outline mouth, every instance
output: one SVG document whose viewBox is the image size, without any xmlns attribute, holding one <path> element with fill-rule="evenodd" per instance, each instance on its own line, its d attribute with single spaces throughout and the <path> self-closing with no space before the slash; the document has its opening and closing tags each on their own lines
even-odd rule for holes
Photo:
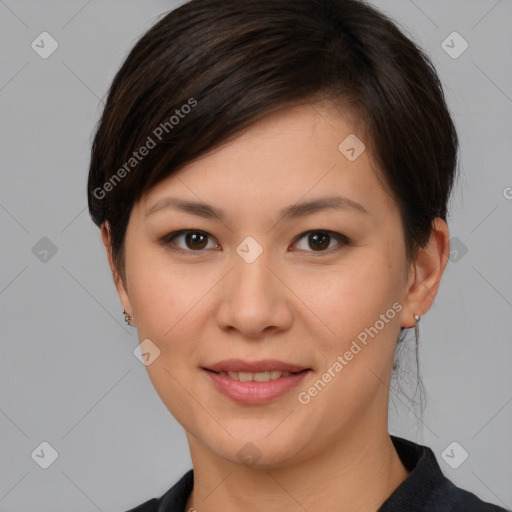
<svg viewBox="0 0 512 512">
<path fill-rule="evenodd" d="M 274 360 L 269 360 L 254 362 L 248 362 L 240 360 L 229 360 L 202 368 L 210 378 L 216 389 L 236 402 L 246 404 L 262 404 L 277 399 L 299 384 L 308 373 L 312 371 L 312 368 Z"/>
</svg>

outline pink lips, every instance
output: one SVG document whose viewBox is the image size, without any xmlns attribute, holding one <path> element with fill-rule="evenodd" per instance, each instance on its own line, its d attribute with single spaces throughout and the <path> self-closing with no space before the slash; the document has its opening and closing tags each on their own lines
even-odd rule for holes
<svg viewBox="0 0 512 512">
<path fill-rule="evenodd" d="M 310 369 L 305 367 L 275 360 L 264 360 L 256 362 L 249 362 L 233 359 L 220 362 L 203 369 L 211 379 L 217 390 L 238 403 L 253 405 L 267 403 L 283 395 L 300 383 Z M 233 379 L 225 375 L 218 375 L 222 372 L 249 372 L 254 373 L 258 372 L 273 371 L 293 372 L 293 374 L 264 382 L 249 381 L 243 382 Z"/>
</svg>

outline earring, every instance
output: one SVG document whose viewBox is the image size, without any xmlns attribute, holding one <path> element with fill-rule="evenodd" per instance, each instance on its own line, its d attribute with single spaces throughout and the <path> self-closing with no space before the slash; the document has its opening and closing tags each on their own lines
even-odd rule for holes
<svg viewBox="0 0 512 512">
<path fill-rule="evenodd" d="M 419 335 L 419 322 L 421 318 L 421 315 L 415 314 L 414 313 L 414 318 L 416 322 L 414 328 L 416 343 L 418 343 Z"/>
<path fill-rule="evenodd" d="M 131 326 L 132 325 L 131 323 L 133 319 L 133 316 L 125 311 L 126 310 L 123 310 L 124 318 L 125 318 L 125 322 L 126 324 Z"/>
</svg>

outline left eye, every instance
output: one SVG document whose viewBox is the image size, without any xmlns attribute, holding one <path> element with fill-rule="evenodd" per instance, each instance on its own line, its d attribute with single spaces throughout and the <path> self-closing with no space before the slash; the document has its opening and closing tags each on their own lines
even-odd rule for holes
<svg viewBox="0 0 512 512">
<path fill-rule="evenodd" d="M 348 238 L 343 235 L 329 231 L 310 231 L 301 235 L 296 239 L 299 241 L 306 238 L 309 247 L 313 247 L 315 249 L 310 252 L 330 252 L 330 243 L 334 239 L 338 240 L 340 247 L 334 250 L 338 250 L 349 243 Z M 309 249 L 299 248 L 302 250 L 307 250 Z"/>
</svg>

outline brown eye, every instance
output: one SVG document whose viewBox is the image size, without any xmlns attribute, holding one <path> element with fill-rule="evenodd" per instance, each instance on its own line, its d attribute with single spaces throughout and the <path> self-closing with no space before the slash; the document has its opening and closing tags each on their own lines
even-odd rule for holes
<svg viewBox="0 0 512 512">
<path fill-rule="evenodd" d="M 192 249 L 203 249 L 206 245 L 207 240 L 207 236 L 201 233 L 194 232 L 190 232 L 185 235 L 185 241 L 187 246 Z"/>
<path fill-rule="evenodd" d="M 163 238 L 162 240 L 163 245 L 173 250 L 185 252 L 199 252 L 206 248 L 209 241 L 209 235 L 203 232 L 195 230 L 185 230 L 173 233 Z M 179 244 L 175 242 L 180 240 L 184 238 L 184 243 Z M 213 248 L 216 247 L 215 243 Z"/>
<path fill-rule="evenodd" d="M 299 243 L 302 239 L 306 239 L 306 243 L 302 247 L 298 247 L 299 250 L 304 250 L 308 252 L 329 252 L 332 250 L 338 250 L 349 243 L 349 239 L 341 234 L 328 231 L 310 231 L 303 234 L 298 238 Z M 332 247 L 331 244 L 335 240 L 339 241 L 338 247 Z"/>
<path fill-rule="evenodd" d="M 315 233 L 309 235 L 308 238 L 309 246 L 315 249 L 327 249 L 329 245 L 330 241 L 330 236 L 326 233 Z"/>
</svg>

